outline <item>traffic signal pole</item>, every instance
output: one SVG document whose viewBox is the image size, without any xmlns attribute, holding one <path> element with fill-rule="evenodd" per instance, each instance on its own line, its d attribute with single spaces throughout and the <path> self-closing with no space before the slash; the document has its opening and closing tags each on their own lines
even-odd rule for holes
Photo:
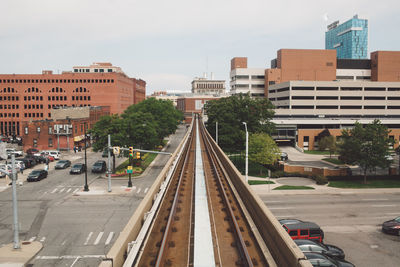
<svg viewBox="0 0 400 267">
<path fill-rule="evenodd" d="M 108 150 L 108 192 L 112 192 L 111 185 L 111 156 L 110 149 L 112 148 L 111 145 L 111 135 L 108 135 L 108 148 L 107 146 Z"/>
<path fill-rule="evenodd" d="M 132 173 L 130 171 L 129 174 L 128 187 L 132 187 L 132 183 L 131 176 Z M 129 166 L 132 166 L 132 158 L 130 155 L 129 160 Z"/>
</svg>

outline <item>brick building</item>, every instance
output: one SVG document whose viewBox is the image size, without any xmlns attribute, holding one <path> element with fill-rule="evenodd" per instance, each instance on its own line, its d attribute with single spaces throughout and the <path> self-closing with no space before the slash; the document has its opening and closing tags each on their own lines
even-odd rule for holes
<svg viewBox="0 0 400 267">
<path fill-rule="evenodd" d="M 198 114 L 202 112 L 205 103 L 210 100 L 213 100 L 221 98 L 220 96 L 210 96 L 194 95 L 188 94 L 177 99 L 177 109 L 182 111 L 184 114 L 185 122 L 187 123 L 191 123 L 193 114 L 196 113 Z"/>
<path fill-rule="evenodd" d="M 24 141 L 24 152 L 29 148 L 36 148 L 40 150 L 54 149 L 61 150 L 71 150 L 74 146 L 83 147 L 85 138 L 85 129 L 90 129 L 99 120 L 101 116 L 110 115 L 110 106 L 87 106 L 85 107 L 70 107 L 55 109 L 51 110 L 51 115 L 52 119 L 26 121 L 22 123 L 23 132 L 22 137 Z"/>
<path fill-rule="evenodd" d="M 145 99 L 146 82 L 142 80 L 128 77 L 120 68 L 112 66 L 110 63 L 96 63 L 88 67 L 74 67 L 73 72 L 64 72 L 61 74 L 53 74 L 52 71 L 43 71 L 42 74 L 0 74 L 0 133 L 7 135 L 22 135 L 22 123 L 30 121 L 51 119 L 51 110 L 60 107 L 110 106 L 110 114 L 120 114 L 129 106 L 137 103 Z"/>
</svg>

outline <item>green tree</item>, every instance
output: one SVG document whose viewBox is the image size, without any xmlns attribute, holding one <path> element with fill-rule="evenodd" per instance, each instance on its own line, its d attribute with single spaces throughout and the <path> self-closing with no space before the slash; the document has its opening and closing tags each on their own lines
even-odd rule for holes
<svg viewBox="0 0 400 267">
<path fill-rule="evenodd" d="M 336 140 L 334 136 L 330 135 L 321 138 L 318 143 L 319 145 L 319 149 L 323 151 L 326 150 L 328 150 L 330 153 L 330 159 L 332 155 L 335 152 L 337 148 L 336 144 Z"/>
<path fill-rule="evenodd" d="M 245 146 L 245 130 L 243 122 L 247 122 L 248 132 L 253 133 L 264 132 L 270 134 L 274 131 L 274 124 L 270 121 L 272 118 L 274 113 L 272 104 L 267 98 L 257 99 L 253 99 L 247 94 L 240 94 L 216 100 L 212 100 L 207 102 L 204 107 L 206 113 L 208 117 L 206 124 L 207 129 L 213 137 L 215 136 L 216 130 L 215 125 L 218 120 L 218 136 L 219 144 L 223 150 L 232 152 L 234 151 L 243 150 Z"/>
<path fill-rule="evenodd" d="M 270 165 L 274 163 L 280 159 L 280 151 L 277 145 L 273 139 L 269 135 L 265 133 L 257 133 L 249 135 L 249 159 L 254 162 L 258 163 L 264 166 L 266 165 Z"/>
<path fill-rule="evenodd" d="M 108 135 L 111 134 L 111 139 L 113 144 L 119 144 L 126 139 L 126 134 L 124 128 L 124 123 L 122 119 L 116 114 L 108 116 L 102 116 L 88 132 L 91 136 L 94 142 L 92 147 L 94 151 L 100 151 L 107 147 L 108 141 Z"/>
<path fill-rule="evenodd" d="M 152 114 L 153 119 L 157 126 L 157 133 L 159 140 L 159 144 L 161 144 L 162 140 L 167 136 L 175 132 L 179 123 L 183 118 L 183 114 L 178 110 L 173 105 L 172 101 L 168 100 L 164 100 L 152 98 L 149 98 L 135 105 L 132 105 L 127 108 L 121 116 L 123 119 L 127 118 L 130 114 L 139 112 Z"/>
<path fill-rule="evenodd" d="M 342 132 L 340 150 L 339 150 L 341 158 L 345 163 L 359 165 L 364 174 L 364 183 L 367 182 L 366 176 L 368 171 L 372 171 L 378 167 L 384 168 L 390 166 L 390 161 L 386 158 L 389 154 L 389 149 L 390 141 L 388 135 L 390 132 L 385 125 L 382 125 L 379 120 L 375 120 L 371 123 L 364 126 L 357 122 L 353 129 L 344 129 Z"/>
</svg>

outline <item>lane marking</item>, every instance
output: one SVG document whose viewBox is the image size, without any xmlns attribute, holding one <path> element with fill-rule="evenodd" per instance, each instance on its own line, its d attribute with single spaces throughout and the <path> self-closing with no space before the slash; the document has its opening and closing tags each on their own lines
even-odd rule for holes
<svg viewBox="0 0 400 267">
<path fill-rule="evenodd" d="M 73 263 L 72 263 L 70 267 L 74 266 L 76 262 L 81 258 L 78 256 Z"/>
<path fill-rule="evenodd" d="M 57 188 L 55 188 L 51 193 L 53 194 L 54 193 L 59 189 Z"/>
<path fill-rule="evenodd" d="M 73 193 L 75 193 L 79 191 L 79 188 L 78 188 L 74 190 Z"/>
<path fill-rule="evenodd" d="M 136 194 L 140 193 L 141 189 L 142 188 L 139 188 L 136 193 L 138 193 Z"/>
<path fill-rule="evenodd" d="M 146 194 L 149 188 L 148 187 L 144 190 L 144 194 Z"/>
<path fill-rule="evenodd" d="M 62 188 L 59 192 L 60 193 L 62 193 L 65 189 L 66 188 Z"/>
<path fill-rule="evenodd" d="M 390 199 L 362 199 L 362 201 L 387 201 Z"/>
<path fill-rule="evenodd" d="M 40 240 L 40 242 L 44 242 L 46 238 L 47 237 L 42 237 Z"/>
<path fill-rule="evenodd" d="M 109 245 L 111 241 L 112 237 L 113 239 L 114 232 L 110 232 L 106 240 L 105 245 Z"/>
<path fill-rule="evenodd" d="M 62 246 L 64 246 L 67 240 L 67 239 L 63 241 L 61 245 Z"/>
<path fill-rule="evenodd" d="M 72 189 L 73 188 L 69 188 L 66 192 L 69 193 Z"/>
<path fill-rule="evenodd" d="M 104 258 L 107 256 L 103 255 L 64 255 L 62 256 L 36 256 L 35 260 L 36 259 L 41 260 L 52 260 L 69 259 L 74 259 L 79 257 L 82 258 Z"/>
<path fill-rule="evenodd" d="M 388 204 L 384 205 L 370 205 L 373 207 L 394 207 L 397 205 L 393 204 Z"/>
<path fill-rule="evenodd" d="M 32 237 L 29 239 L 29 242 L 33 242 L 36 238 L 36 236 Z"/>
<path fill-rule="evenodd" d="M 96 239 L 94 243 L 94 245 L 99 245 L 97 244 L 101 241 L 100 240 L 102 237 L 104 233 L 105 232 L 100 232 Z"/>
<path fill-rule="evenodd" d="M 90 232 L 84 244 L 85 245 L 87 245 L 90 239 L 93 234 L 93 232 Z"/>
</svg>

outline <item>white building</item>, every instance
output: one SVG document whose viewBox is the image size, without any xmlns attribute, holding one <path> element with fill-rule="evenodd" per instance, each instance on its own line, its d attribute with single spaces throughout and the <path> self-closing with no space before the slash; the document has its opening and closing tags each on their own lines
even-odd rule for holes
<svg viewBox="0 0 400 267">
<path fill-rule="evenodd" d="M 257 98 L 260 97 L 264 97 L 265 77 L 265 68 L 247 68 L 247 58 L 234 58 L 231 60 L 230 83 L 230 94 L 237 94 L 241 93 L 245 94 L 249 93 L 251 97 Z"/>
<path fill-rule="evenodd" d="M 122 69 L 120 67 L 112 66 L 112 64 L 110 63 L 93 63 L 92 65 L 88 66 L 74 66 L 73 68 L 73 72 L 78 73 L 97 73 L 112 72 L 123 73 Z"/>
<path fill-rule="evenodd" d="M 194 79 L 191 84 L 192 84 L 192 93 L 195 94 L 215 95 L 219 95 L 224 94 L 226 89 L 225 86 L 225 80 L 215 80 L 213 79 L 213 75 L 211 75 L 211 79 L 210 80 L 205 77 L 203 78 L 194 78 Z"/>
</svg>

